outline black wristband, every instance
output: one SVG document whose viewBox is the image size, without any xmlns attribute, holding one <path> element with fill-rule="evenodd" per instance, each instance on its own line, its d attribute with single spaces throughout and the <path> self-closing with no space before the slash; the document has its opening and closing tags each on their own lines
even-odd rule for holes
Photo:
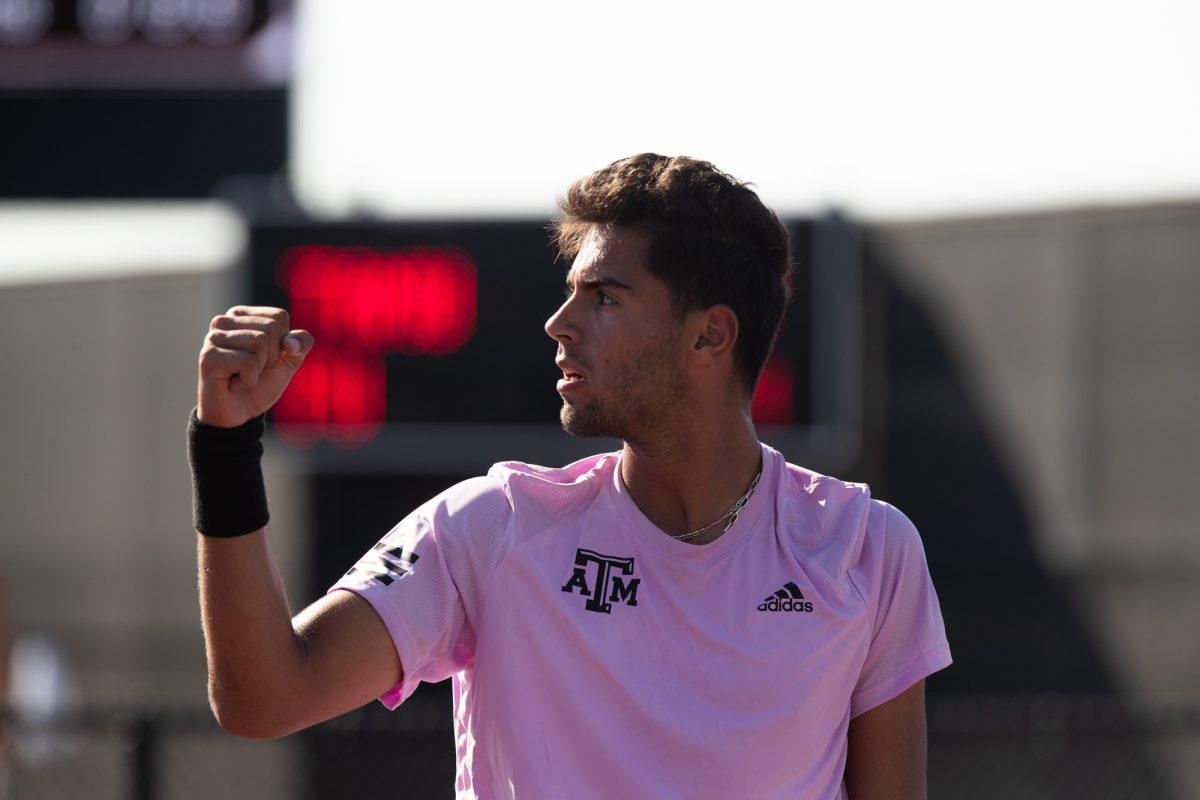
<svg viewBox="0 0 1200 800">
<path fill-rule="evenodd" d="M 193 487 L 193 526 L 203 535 L 213 537 L 233 537 L 251 533 L 265 526 L 269 519 L 265 487 L 261 467 L 263 448 L 261 440 L 265 429 L 265 415 L 260 415 L 235 428 L 223 428 L 206 424 L 198 419 L 198 407 L 193 407 L 188 426 L 188 456 L 191 467 Z"/>
</svg>

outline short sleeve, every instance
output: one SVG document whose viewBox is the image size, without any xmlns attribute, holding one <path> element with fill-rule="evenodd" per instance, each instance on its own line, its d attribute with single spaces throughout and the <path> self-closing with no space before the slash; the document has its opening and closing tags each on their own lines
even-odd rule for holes
<svg viewBox="0 0 1200 800">
<path fill-rule="evenodd" d="M 851 717 L 861 714 L 897 696 L 920 680 L 952 663 L 949 647 L 939 603 L 928 568 L 921 539 L 913 523 L 897 508 L 879 501 L 873 501 L 868 530 L 855 574 L 855 582 L 871 610 L 871 638 L 867 654 L 851 699 Z"/>
<path fill-rule="evenodd" d="M 470 666 L 474 659 L 475 637 L 486 592 L 499 561 L 505 556 L 511 539 L 512 507 L 500 481 L 484 476 L 459 483 L 419 507 L 393 527 L 327 591 L 351 590 L 369 602 L 386 626 L 399 656 L 403 673 L 400 683 L 378 699 L 392 711 L 413 694 L 419 682 L 439 682 Z"/>
</svg>

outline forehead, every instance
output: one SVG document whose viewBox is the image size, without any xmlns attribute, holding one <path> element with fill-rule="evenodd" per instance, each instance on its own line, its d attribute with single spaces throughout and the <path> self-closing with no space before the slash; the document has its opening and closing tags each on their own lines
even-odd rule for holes
<svg viewBox="0 0 1200 800">
<path fill-rule="evenodd" d="M 586 281 L 604 277 L 615 278 L 632 286 L 634 281 L 643 282 L 650 276 L 645 267 L 645 255 L 648 243 L 644 235 L 632 230 L 598 226 L 591 227 L 567 275 L 568 282 L 575 280 Z"/>
</svg>

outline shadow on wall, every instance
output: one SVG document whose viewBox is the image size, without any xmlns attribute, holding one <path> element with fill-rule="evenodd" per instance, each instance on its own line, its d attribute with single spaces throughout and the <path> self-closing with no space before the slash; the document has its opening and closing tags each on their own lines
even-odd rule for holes
<svg viewBox="0 0 1200 800">
<path fill-rule="evenodd" d="M 883 399 L 867 422 L 865 467 L 874 496 L 899 506 L 919 528 L 941 604 L 955 663 L 927 680 L 928 693 L 1010 694 L 1019 693 L 1109 694 L 1116 687 L 1064 588 L 1056 584 L 1037 559 L 1030 518 L 994 446 L 990 430 L 951 355 L 946 332 L 938 329 L 931 314 L 897 283 L 887 254 L 867 243 L 868 347 L 883 367 L 869 374 L 867 392 Z M 1138 776 L 1133 794 L 1114 793 L 1111 784 L 1097 795 L 1079 791 L 1080 768 L 1103 767 L 1094 743 L 1071 738 L 1056 752 L 1027 752 L 1002 758 L 985 743 L 954 749 L 952 757 L 977 763 L 945 765 L 947 773 L 972 775 L 972 797 L 1009 797 L 1172 797 L 1164 777 L 1147 753 L 1147 741 L 1132 738 L 1121 745 L 1121 771 Z M 931 727 L 930 796 L 967 796 L 938 788 L 939 754 Z M 1011 794 L 1015 772 L 1023 774 L 1019 794 Z"/>
</svg>

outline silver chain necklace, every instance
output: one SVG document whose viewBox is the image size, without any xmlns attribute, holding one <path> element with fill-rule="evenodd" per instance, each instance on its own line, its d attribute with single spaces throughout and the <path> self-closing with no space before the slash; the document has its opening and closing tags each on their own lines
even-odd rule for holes
<svg viewBox="0 0 1200 800">
<path fill-rule="evenodd" d="M 689 533 L 671 536 L 680 540 L 692 538 L 710 529 L 727 517 L 730 517 L 729 521 L 722 530 L 722 535 L 735 523 L 748 500 L 754 491 L 761 475 L 761 467 L 753 479 L 747 492 L 736 501 L 732 508 L 709 525 Z"/>
</svg>

